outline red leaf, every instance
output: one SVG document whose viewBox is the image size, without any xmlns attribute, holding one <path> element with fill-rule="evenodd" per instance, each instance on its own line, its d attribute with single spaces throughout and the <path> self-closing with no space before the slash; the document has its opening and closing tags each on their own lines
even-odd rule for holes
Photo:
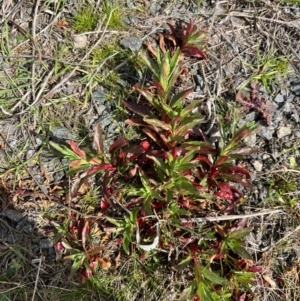
<svg viewBox="0 0 300 301">
<path fill-rule="evenodd" d="M 109 207 L 109 203 L 102 197 L 100 203 L 100 207 L 102 211 L 104 211 Z"/>
<path fill-rule="evenodd" d="M 240 174 L 245 175 L 247 179 L 250 179 L 251 177 L 250 173 L 244 168 L 243 168 L 236 166 L 235 167 L 231 167 L 229 168 L 230 172 L 234 175 L 235 174 Z"/>
<path fill-rule="evenodd" d="M 125 138 L 121 137 L 119 138 L 115 141 L 114 142 L 110 147 L 109 150 L 110 154 L 113 156 L 116 151 L 122 148 L 128 144 L 128 142 Z"/>
<path fill-rule="evenodd" d="M 253 267 L 249 267 L 248 266 L 247 271 L 252 272 L 259 272 L 257 273 L 262 272 L 263 268 L 263 266 L 251 266 Z"/>
<path fill-rule="evenodd" d="M 207 59 L 207 57 L 204 51 L 204 50 L 197 48 L 199 47 L 193 46 L 186 46 L 182 51 L 185 55 L 185 56 L 198 58 Z"/>
<path fill-rule="evenodd" d="M 78 148 L 77 144 L 73 141 L 69 141 L 71 142 L 69 143 L 71 148 L 74 152 L 75 153 L 80 157 L 83 159 L 87 158 L 86 157 L 86 155 L 84 151 Z"/>
<path fill-rule="evenodd" d="M 90 175 L 97 172 L 97 171 L 104 170 L 110 171 L 112 172 L 116 170 L 117 169 L 110 164 L 101 164 L 97 166 L 94 166 L 88 170 L 87 175 Z"/>
<path fill-rule="evenodd" d="M 135 113 L 139 115 L 144 116 L 151 117 L 152 115 L 150 111 L 147 107 L 128 100 L 121 100 L 121 103 L 130 110 Z"/>
<path fill-rule="evenodd" d="M 191 162 L 193 162 L 197 160 L 200 161 L 207 163 L 209 166 L 212 166 L 212 163 L 207 157 L 200 155 L 196 156 Z"/>
</svg>

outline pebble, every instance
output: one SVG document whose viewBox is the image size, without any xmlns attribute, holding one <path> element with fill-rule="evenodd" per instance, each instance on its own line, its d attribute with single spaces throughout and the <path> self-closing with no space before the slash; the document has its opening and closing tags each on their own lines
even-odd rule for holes
<svg viewBox="0 0 300 301">
<path fill-rule="evenodd" d="M 73 39 L 74 43 L 74 48 L 77 49 L 85 48 L 87 44 L 88 40 L 87 35 L 74 35 Z"/>
<path fill-rule="evenodd" d="M 40 239 L 39 244 L 40 249 L 48 249 L 53 247 L 53 243 L 52 239 L 48 238 L 42 238 L 44 239 Z"/>
<path fill-rule="evenodd" d="M 263 165 L 263 163 L 257 160 L 256 160 L 252 162 L 252 164 L 255 169 L 255 170 L 259 172 L 262 171 Z"/>
<path fill-rule="evenodd" d="M 285 96 L 281 94 L 279 94 L 275 97 L 274 101 L 277 103 L 281 103 L 284 102 L 285 98 Z"/>
<path fill-rule="evenodd" d="M 280 127 L 277 131 L 277 137 L 280 139 L 291 134 L 292 131 L 291 128 L 287 127 Z"/>
<path fill-rule="evenodd" d="M 50 130 L 50 137 L 54 140 L 58 142 L 59 142 L 62 140 L 76 140 L 76 136 L 70 133 L 70 131 L 64 127 L 60 126 L 52 126 L 52 127 Z"/>
<path fill-rule="evenodd" d="M 20 221 L 24 216 L 24 213 L 16 210 L 14 209 L 8 209 L 4 211 L 0 214 L 3 216 L 7 218 L 11 221 L 16 223 Z"/>
<path fill-rule="evenodd" d="M 123 48 L 133 50 L 131 51 L 138 52 L 142 46 L 143 42 L 143 40 L 139 38 L 133 37 L 126 37 L 121 40 L 120 39 L 120 44 Z"/>
<path fill-rule="evenodd" d="M 300 119 L 298 114 L 297 113 L 293 113 L 291 116 L 292 120 L 293 120 L 298 123 Z"/>
</svg>

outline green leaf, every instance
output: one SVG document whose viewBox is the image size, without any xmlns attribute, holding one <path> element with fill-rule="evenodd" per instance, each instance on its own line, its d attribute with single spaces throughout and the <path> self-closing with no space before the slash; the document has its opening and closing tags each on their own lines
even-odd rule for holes
<svg viewBox="0 0 300 301">
<path fill-rule="evenodd" d="M 178 47 L 173 55 L 170 60 L 170 65 L 172 69 L 173 71 L 175 67 L 178 66 L 179 61 L 181 52 L 180 48 Z"/>
<path fill-rule="evenodd" d="M 189 94 L 194 90 L 192 89 L 189 89 L 182 91 L 177 94 L 171 99 L 170 104 L 170 108 L 171 106 L 174 110 L 175 109 L 178 103 L 179 102 L 183 101 L 186 97 Z"/>
<path fill-rule="evenodd" d="M 50 146 L 52 147 L 63 155 L 63 156 L 71 161 L 77 160 L 81 159 L 78 155 L 73 152 L 69 147 L 62 145 L 60 145 L 52 141 L 49 141 Z"/>
<path fill-rule="evenodd" d="M 205 267 L 202 270 L 202 276 L 208 280 L 214 283 L 222 285 L 229 284 L 230 282 L 225 279 L 221 277 L 216 273 Z"/>
<path fill-rule="evenodd" d="M 158 127 L 168 131 L 171 130 L 171 126 L 168 124 L 167 124 L 164 122 L 157 119 L 152 119 L 144 117 L 143 120 L 147 123 L 156 127 Z"/>
<path fill-rule="evenodd" d="M 175 186 L 181 193 L 185 195 L 189 195 L 193 194 L 195 195 L 199 195 L 199 191 L 188 179 L 184 177 L 179 177 L 181 178 L 177 179 Z"/>
<path fill-rule="evenodd" d="M 239 242 L 235 240 L 226 240 L 226 245 L 234 252 L 243 258 L 251 260 L 253 259 L 251 255 L 241 246 L 240 242 Z"/>
<path fill-rule="evenodd" d="M 206 301 L 214 301 L 212 297 L 211 292 L 207 285 L 203 282 L 200 282 L 198 285 L 197 291 L 197 295 L 199 296 L 201 300 Z"/>
<path fill-rule="evenodd" d="M 230 232 L 229 237 L 229 239 L 241 239 L 248 235 L 248 234 L 252 232 L 253 228 L 246 228 L 242 229 L 236 230 L 232 232 Z"/>
</svg>

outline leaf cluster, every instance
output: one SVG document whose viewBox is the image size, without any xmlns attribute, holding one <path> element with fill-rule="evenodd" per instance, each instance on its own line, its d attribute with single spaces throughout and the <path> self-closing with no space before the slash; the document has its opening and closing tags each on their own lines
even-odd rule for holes
<svg viewBox="0 0 300 301">
<path fill-rule="evenodd" d="M 212 144 L 201 129 L 201 122 L 206 119 L 196 110 L 202 100 L 196 100 L 188 105 L 186 98 L 193 88 L 180 91 L 176 85 L 183 71 L 181 64 L 182 58 L 190 56 L 202 59 L 206 58 L 203 51 L 206 36 L 192 23 L 185 27 L 176 27 L 170 26 L 174 40 L 173 47 L 164 51 L 160 49 L 151 57 L 144 54 L 143 58 L 152 75 L 144 85 L 139 83 L 134 86 L 131 98 L 121 100 L 122 104 L 131 113 L 126 123 L 139 129 L 142 133 L 140 141 L 129 141 L 123 137 L 116 139 L 109 149 L 109 153 L 104 155 L 101 129 L 100 125 L 95 126 L 94 141 L 95 149 L 84 150 L 74 142 L 70 142 L 70 148 L 51 144 L 71 161 L 69 174 L 81 173 L 80 179 L 71 190 L 74 197 L 80 186 L 96 173 L 101 173 L 101 196 L 100 205 L 102 213 L 107 213 L 111 209 L 124 210 L 125 216 L 122 222 L 107 216 L 107 221 L 117 227 L 117 234 L 120 235 L 124 251 L 129 254 L 133 248 L 134 230 L 136 234 L 136 245 L 140 250 L 151 251 L 156 247 L 170 253 L 170 246 L 180 249 L 181 258 L 184 264 L 170 266 L 176 270 L 181 265 L 194 263 L 195 277 L 185 297 L 193 296 L 202 300 L 238 300 L 238 296 L 250 291 L 249 286 L 255 274 L 259 269 L 243 246 L 245 237 L 250 231 L 241 223 L 232 222 L 209 224 L 200 230 L 205 239 L 195 231 L 197 217 L 221 214 L 234 214 L 243 196 L 240 187 L 251 187 L 250 175 L 247 169 L 237 165 L 238 160 L 251 153 L 252 149 L 243 145 L 242 140 L 252 134 L 256 127 L 254 123 L 250 123 L 237 130 L 229 140 L 223 139 L 220 145 Z M 151 245 L 141 245 L 140 240 L 140 232 L 146 241 L 154 241 Z M 163 228 L 161 220 L 166 224 Z"/>
</svg>

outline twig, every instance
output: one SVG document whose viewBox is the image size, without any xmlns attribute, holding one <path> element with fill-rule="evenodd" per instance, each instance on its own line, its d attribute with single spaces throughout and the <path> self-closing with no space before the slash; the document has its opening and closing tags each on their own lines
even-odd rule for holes
<svg viewBox="0 0 300 301">
<path fill-rule="evenodd" d="M 36 277 L 34 289 L 32 297 L 32 301 L 36 300 L 35 299 L 35 296 L 37 288 L 38 281 L 41 267 L 42 259 L 43 258 L 39 258 L 39 263 Z"/>
</svg>

